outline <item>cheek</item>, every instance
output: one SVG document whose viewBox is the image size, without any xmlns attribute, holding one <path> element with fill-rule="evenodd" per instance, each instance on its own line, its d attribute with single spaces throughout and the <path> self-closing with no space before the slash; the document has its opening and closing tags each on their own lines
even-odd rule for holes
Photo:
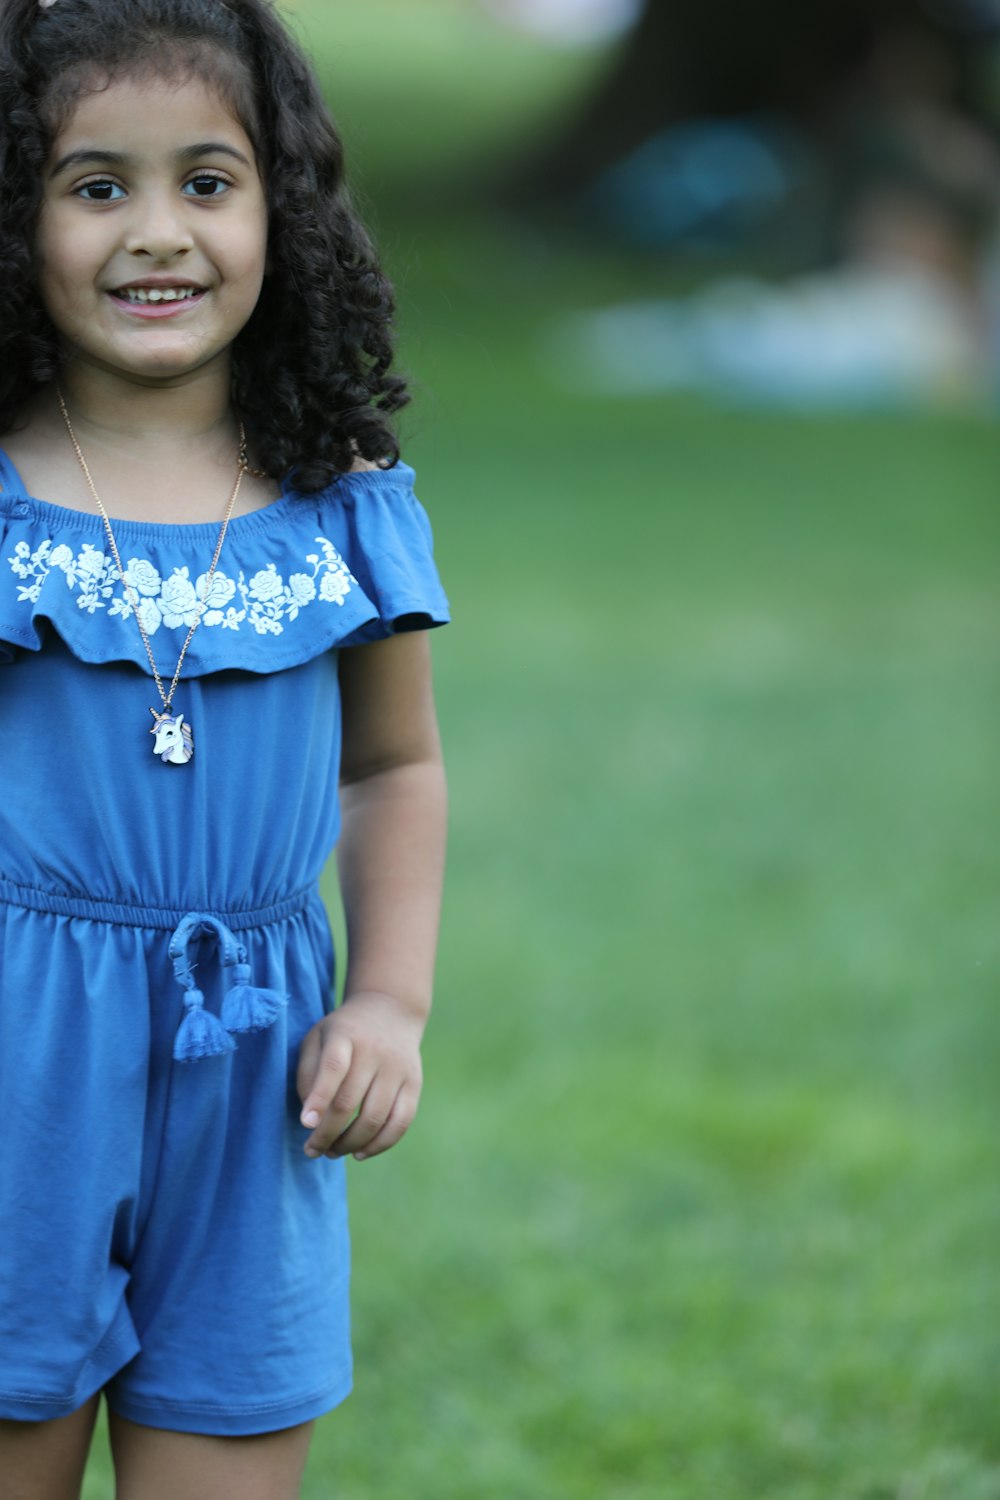
<svg viewBox="0 0 1000 1500">
<path fill-rule="evenodd" d="M 234 245 L 230 265 L 231 271 L 246 296 L 256 302 L 262 286 L 266 269 L 268 250 L 266 221 L 262 220 L 252 233 L 248 233 L 238 247 Z"/>
<path fill-rule="evenodd" d="M 39 225 L 36 243 L 39 289 L 44 300 L 54 297 L 65 303 L 81 299 L 87 291 L 92 290 L 95 271 L 95 249 L 87 234 L 63 232 L 58 215 L 43 212 Z"/>
<path fill-rule="evenodd" d="M 268 251 L 269 231 L 268 211 L 262 196 L 253 211 L 248 211 L 241 227 L 238 255 L 243 265 L 245 274 L 250 277 L 263 273 Z"/>
</svg>

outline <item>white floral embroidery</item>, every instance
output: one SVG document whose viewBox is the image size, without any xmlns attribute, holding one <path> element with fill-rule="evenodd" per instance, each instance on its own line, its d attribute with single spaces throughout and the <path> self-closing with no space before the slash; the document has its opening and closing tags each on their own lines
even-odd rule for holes
<svg viewBox="0 0 1000 1500">
<path fill-rule="evenodd" d="M 199 600 L 186 568 L 175 569 L 173 575 L 162 584 L 160 596 L 163 615 L 163 622 L 168 628 L 191 627 L 199 617 Z"/>
<path fill-rule="evenodd" d="M 125 572 L 125 581 L 141 595 L 154 597 L 160 592 L 162 580 L 157 569 L 149 561 L 132 558 L 127 565 Z"/>
<path fill-rule="evenodd" d="M 236 630 L 246 622 L 258 635 L 277 635 L 315 600 L 342 607 L 356 581 L 335 546 L 323 536 L 315 538 L 323 553 L 308 554 L 306 561 L 313 571 L 292 573 L 287 582 L 271 562 L 247 579 L 241 569 L 235 580 L 218 569 L 206 594 L 207 574 L 203 573 L 192 583 L 188 567 L 175 567 L 170 577 L 164 579 L 156 567 L 146 559 L 130 558 L 125 568 L 125 589 L 113 559 L 88 543 L 76 554 L 65 544 L 54 546 L 51 539 L 42 540 L 34 552 L 26 541 L 18 542 L 8 561 L 15 575 L 23 581 L 18 588 L 18 602 L 37 603 L 50 573 L 61 572 L 69 589 L 76 590 L 76 604 L 89 614 L 107 608 L 109 616 L 129 620 L 135 612 L 134 599 L 139 598 L 138 611 L 148 635 L 152 636 L 162 627 L 175 630 L 188 629 L 197 617 L 202 599 L 205 605 L 201 626 Z"/>
<path fill-rule="evenodd" d="M 312 601 L 316 596 L 316 587 L 312 577 L 302 573 L 292 574 L 289 580 L 289 587 L 295 602 L 300 608 Z"/>
</svg>

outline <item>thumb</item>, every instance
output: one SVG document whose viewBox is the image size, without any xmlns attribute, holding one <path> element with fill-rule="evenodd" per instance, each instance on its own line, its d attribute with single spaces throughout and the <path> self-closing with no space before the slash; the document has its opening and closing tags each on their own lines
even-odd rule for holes
<svg viewBox="0 0 1000 1500">
<path fill-rule="evenodd" d="M 300 1101 L 305 1105 L 310 1091 L 318 1073 L 322 1042 L 319 1026 L 314 1026 L 306 1035 L 301 1043 L 297 1068 L 296 1085 Z"/>
<path fill-rule="evenodd" d="M 301 1122 L 306 1128 L 314 1129 L 330 1107 L 340 1087 L 351 1068 L 353 1048 L 350 1038 L 337 1035 L 332 1027 L 324 1029 L 324 1023 L 320 1023 L 304 1040 L 300 1056 L 297 1078 L 298 1091 L 303 1103 Z"/>
</svg>

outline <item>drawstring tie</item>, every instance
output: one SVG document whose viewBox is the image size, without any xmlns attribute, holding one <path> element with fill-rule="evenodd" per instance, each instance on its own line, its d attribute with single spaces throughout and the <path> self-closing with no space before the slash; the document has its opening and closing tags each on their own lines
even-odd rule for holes
<svg viewBox="0 0 1000 1500">
<path fill-rule="evenodd" d="M 174 1060 L 185 1061 L 220 1055 L 236 1050 L 231 1033 L 245 1034 L 269 1029 L 290 998 L 285 994 L 253 985 L 246 948 L 223 922 L 210 914 L 190 913 L 182 919 L 171 939 L 169 951 L 177 981 L 184 992 L 185 1013 L 176 1036 L 173 1053 Z M 206 1008 L 204 995 L 197 987 L 189 954 L 191 941 L 206 935 L 215 935 L 223 969 L 232 969 L 232 983 L 224 998 L 221 1020 Z"/>
</svg>

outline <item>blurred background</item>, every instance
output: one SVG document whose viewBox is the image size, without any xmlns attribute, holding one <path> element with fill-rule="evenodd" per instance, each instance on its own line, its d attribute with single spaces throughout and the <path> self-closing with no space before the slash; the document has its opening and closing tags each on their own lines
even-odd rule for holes
<svg viewBox="0 0 1000 1500">
<path fill-rule="evenodd" d="M 432 518 L 456 623 L 436 638 L 436 668 L 453 795 L 453 837 L 436 1013 L 426 1042 L 427 1090 L 418 1127 L 398 1150 L 352 1173 L 357 1394 L 319 1424 L 303 1496 L 316 1500 L 1000 1500 L 998 1063 L 997 632 L 1000 339 L 1000 4 L 990 0 L 438 0 L 299 0 L 285 8 L 313 55 L 348 145 L 355 189 L 399 289 L 402 362 L 415 384 L 402 444 Z M 86 1500 L 111 1500 L 110 1467 L 95 1450 Z"/>
</svg>

